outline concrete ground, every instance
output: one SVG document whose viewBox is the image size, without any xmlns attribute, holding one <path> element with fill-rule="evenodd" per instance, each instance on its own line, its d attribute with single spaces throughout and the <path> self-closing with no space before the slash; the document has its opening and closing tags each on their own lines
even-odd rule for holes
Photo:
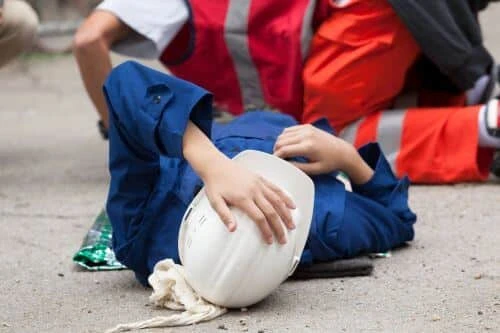
<svg viewBox="0 0 500 333">
<path fill-rule="evenodd" d="M 33 58 L 15 63 L 0 73 L 0 332 L 100 332 L 119 323 L 141 320 L 169 313 L 147 305 L 150 290 L 141 287 L 129 271 L 91 273 L 80 270 L 70 260 L 105 200 L 108 180 L 106 144 L 98 137 L 95 126 L 96 116 L 83 90 L 73 59 L 67 57 Z M 219 332 L 225 327 L 228 331 L 277 332 L 500 332 L 500 183 L 448 186 L 416 186 L 411 189 L 411 205 L 420 217 L 416 226 L 416 239 L 409 247 L 394 252 L 392 258 L 376 260 L 374 275 L 367 277 L 285 283 L 265 301 L 246 312 L 232 312 L 214 321 L 186 328 L 158 329 L 145 332 Z M 500 14 L 500 6 L 493 7 L 484 17 L 487 41 L 499 60 L 500 54 L 500 25 L 496 19 Z M 246 319 L 247 325 L 243 326 L 239 319 Z"/>
</svg>

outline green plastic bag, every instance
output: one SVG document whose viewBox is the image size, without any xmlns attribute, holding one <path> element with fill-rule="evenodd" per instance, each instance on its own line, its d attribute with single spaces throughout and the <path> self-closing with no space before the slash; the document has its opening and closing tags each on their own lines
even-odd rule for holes
<svg viewBox="0 0 500 333">
<path fill-rule="evenodd" d="M 84 239 L 81 248 L 73 257 L 73 261 L 77 264 L 89 270 L 95 271 L 110 270 L 115 270 L 126 269 L 126 267 L 117 261 L 111 245 L 112 227 L 108 217 L 104 209 L 103 209 L 97 217 L 94 223 Z"/>
</svg>

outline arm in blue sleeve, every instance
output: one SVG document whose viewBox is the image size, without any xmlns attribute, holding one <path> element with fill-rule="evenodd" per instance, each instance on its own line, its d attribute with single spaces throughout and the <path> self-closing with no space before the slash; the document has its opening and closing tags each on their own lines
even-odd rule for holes
<svg viewBox="0 0 500 333">
<path fill-rule="evenodd" d="M 165 74 L 131 61 L 128 61 L 114 69 L 105 83 L 104 90 L 109 108 L 114 110 L 116 126 L 122 128 L 132 139 L 141 144 L 142 148 L 148 154 L 163 154 L 170 157 L 182 158 L 182 140 L 189 119 L 194 123 L 209 137 L 211 133 L 212 119 L 212 95 L 202 88 L 183 80 Z"/>
<path fill-rule="evenodd" d="M 380 146 L 376 143 L 370 143 L 360 148 L 359 152 L 361 156 L 374 171 L 374 175 L 367 183 L 359 185 L 353 184 L 353 192 L 359 194 L 364 197 L 372 200 L 389 209 L 403 220 L 410 220 L 414 218 L 414 215 L 409 208 L 408 203 L 408 191 L 410 183 L 409 179 L 406 177 L 399 179 L 395 177 L 388 162 L 381 150 Z"/>
<path fill-rule="evenodd" d="M 409 182 L 408 178 L 397 179 L 394 175 L 378 144 L 373 143 L 362 147 L 359 152 L 361 156 L 374 171 L 374 175 L 367 183 L 360 185 L 353 184 L 353 192 L 345 192 L 344 216 L 340 224 L 334 220 L 330 221 L 332 232 L 327 232 L 324 238 L 329 250 L 323 256 L 317 255 L 321 260 L 329 260 L 352 257 L 362 254 L 377 252 L 384 252 L 413 239 L 415 234 L 413 226 L 416 221 L 416 216 L 408 206 L 408 194 Z M 337 230 L 334 226 L 338 226 Z"/>
<path fill-rule="evenodd" d="M 342 185 L 342 193 L 335 192 L 337 187 L 326 187 L 321 194 L 321 183 L 316 185 L 316 195 L 320 197 L 315 203 L 315 210 L 327 212 L 324 216 L 319 214 L 313 222 L 317 224 L 310 229 L 315 231 L 307 242 L 314 261 L 327 261 L 376 252 L 384 252 L 413 239 L 414 235 L 413 225 L 416 221 L 416 216 L 410 209 L 408 205 L 408 178 L 398 180 L 393 174 L 378 144 L 370 144 L 361 148 L 360 153 L 362 157 L 374 171 L 374 175 L 367 183 L 360 185 L 353 184 L 353 192 L 346 192 Z M 320 199 L 324 197 L 337 197 L 332 203 L 328 198 L 324 203 Z M 328 205 L 328 210 L 321 209 L 321 203 Z M 308 258 L 303 256 L 303 262 L 307 262 Z M 344 199 L 341 194 L 345 195 Z"/>
<path fill-rule="evenodd" d="M 182 138 L 189 119 L 193 121 L 206 135 L 210 136 L 211 120 L 211 96 L 204 90 L 187 82 L 166 75 L 133 62 L 127 62 L 114 69 L 105 83 L 104 92 L 107 100 L 110 117 L 109 139 L 110 145 L 110 157 L 109 166 L 111 177 L 107 206 L 107 211 L 113 224 L 114 233 L 113 238 L 115 248 L 121 248 L 136 232 L 143 219 L 144 212 L 147 208 L 147 203 L 155 188 L 160 172 L 160 154 L 175 158 L 182 158 Z"/>
<path fill-rule="evenodd" d="M 415 234 L 413 226 L 417 218 L 408 206 L 408 197 L 409 181 L 407 177 L 398 180 L 393 173 L 378 144 L 373 143 L 362 147 L 359 152 L 362 157 L 374 171 L 374 175 L 367 183 L 360 185 L 353 185 L 353 193 L 346 193 L 345 211 L 344 220 L 338 234 L 337 249 L 343 258 L 371 252 L 384 252 L 413 239 Z"/>
<path fill-rule="evenodd" d="M 342 258 L 346 258 L 368 253 L 385 252 L 406 242 L 414 239 L 414 230 L 413 225 L 417 218 L 405 204 L 406 212 L 401 206 L 396 212 L 394 209 L 383 206 L 377 202 L 368 198 L 355 193 L 347 192 L 345 200 L 345 212 L 343 220 L 336 234 L 335 240 L 329 242 L 335 254 L 331 259 Z"/>
</svg>

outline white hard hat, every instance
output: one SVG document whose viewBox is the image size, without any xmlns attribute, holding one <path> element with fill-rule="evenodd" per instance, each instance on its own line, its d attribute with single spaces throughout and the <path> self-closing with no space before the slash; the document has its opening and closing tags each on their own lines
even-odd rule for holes
<svg viewBox="0 0 500 333">
<path fill-rule="evenodd" d="M 292 217 L 296 226 L 295 230 L 286 230 L 287 243 L 282 245 L 275 241 L 270 245 L 265 243 L 257 226 L 251 219 L 238 209 L 230 208 L 237 223 L 236 231 L 230 233 L 210 204 L 202 188 L 185 213 L 180 229 L 178 246 L 180 259 L 185 269 L 187 281 L 195 291 L 205 299 L 220 306 L 232 308 L 247 307 L 264 299 L 292 274 L 298 264 L 308 236 L 313 212 L 314 200 L 314 184 L 306 174 L 288 162 L 269 154 L 251 150 L 247 150 L 237 155 L 234 160 L 251 171 L 262 176 L 278 186 L 290 196 L 297 208 L 292 211 Z"/>
</svg>

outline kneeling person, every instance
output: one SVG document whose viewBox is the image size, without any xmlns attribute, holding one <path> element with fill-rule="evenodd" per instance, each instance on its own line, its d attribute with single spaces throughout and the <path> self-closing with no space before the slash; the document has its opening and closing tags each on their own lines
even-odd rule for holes
<svg viewBox="0 0 500 333">
<path fill-rule="evenodd" d="M 266 242 L 287 242 L 281 223 L 289 229 L 294 229 L 290 211 L 295 204 L 276 186 L 229 159 L 242 151 L 250 149 L 266 152 L 287 159 L 312 177 L 315 185 L 315 206 L 308 240 L 301 259 L 303 265 L 350 257 L 365 253 L 386 251 L 413 239 L 416 216 L 408 207 L 408 178 L 396 179 L 377 144 L 368 144 L 357 151 L 349 144 L 333 135 L 327 121 L 319 121 L 312 125 L 299 125 L 292 117 L 272 112 L 250 112 L 225 125 L 213 124 L 211 112 L 212 96 L 202 88 L 129 61 L 115 69 L 107 79 L 104 89 L 110 113 L 110 166 L 111 180 L 107 209 L 113 228 L 113 244 L 117 259 L 133 270 L 141 283 L 147 284 L 147 278 L 159 260 L 171 258 L 178 262 L 178 234 L 183 214 L 203 184 L 210 202 L 230 231 L 238 228 L 228 207 L 232 206 L 240 209 L 256 222 Z M 345 171 L 353 183 L 353 191 L 349 193 L 336 177 L 338 171 Z"/>
<path fill-rule="evenodd" d="M 5 65 L 31 46 L 35 38 L 38 26 L 38 17 L 32 8 L 25 2 L 18 0 L 0 0 L 0 67 Z"/>
</svg>

